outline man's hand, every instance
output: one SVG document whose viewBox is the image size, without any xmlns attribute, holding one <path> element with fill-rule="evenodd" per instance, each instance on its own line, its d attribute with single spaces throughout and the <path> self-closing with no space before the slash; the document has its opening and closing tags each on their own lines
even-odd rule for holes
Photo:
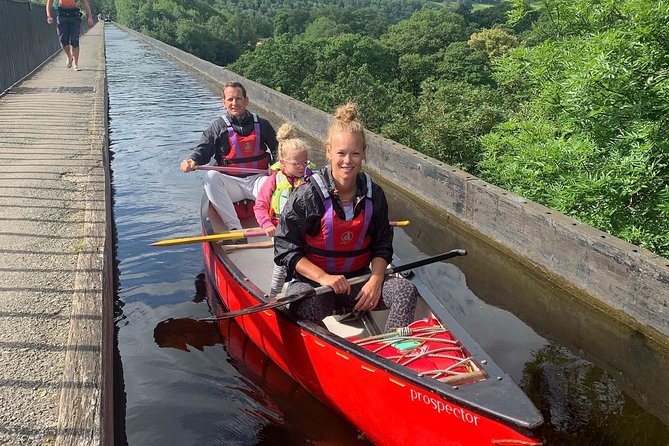
<svg viewBox="0 0 669 446">
<path fill-rule="evenodd" d="M 87 20 L 88 26 L 89 28 L 93 27 L 94 23 L 93 18 L 89 15 Z"/>
<path fill-rule="evenodd" d="M 275 233 L 276 229 L 277 228 L 273 225 L 271 225 L 264 228 L 265 234 L 269 237 L 273 237 Z"/>
<path fill-rule="evenodd" d="M 52 24 L 54 21 L 53 17 L 51 15 L 47 15 L 47 22 L 48 24 Z"/>
<path fill-rule="evenodd" d="M 190 159 L 186 159 L 181 162 L 180 166 L 180 170 L 184 172 L 189 172 L 195 170 L 197 166 L 197 164 L 194 160 Z"/>
</svg>

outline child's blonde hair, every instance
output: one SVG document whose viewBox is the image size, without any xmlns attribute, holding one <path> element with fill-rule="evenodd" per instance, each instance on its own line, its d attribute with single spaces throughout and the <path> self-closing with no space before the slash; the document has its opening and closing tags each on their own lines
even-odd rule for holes
<svg viewBox="0 0 669 446">
<path fill-rule="evenodd" d="M 308 151 L 306 143 L 301 139 L 296 136 L 296 130 L 294 126 L 288 123 L 284 123 L 278 130 L 276 135 L 278 142 L 278 156 L 280 160 L 285 160 L 291 154 L 299 154 L 306 153 L 308 156 Z"/>
<path fill-rule="evenodd" d="M 365 129 L 362 123 L 357 118 L 358 115 L 357 104 L 349 102 L 338 107 L 335 112 L 334 117 L 335 118 L 331 123 L 327 133 L 326 147 L 329 147 L 331 143 L 333 135 L 340 132 L 346 132 L 361 135 L 363 146 L 363 153 L 366 152 L 367 146 L 365 136 Z"/>
</svg>

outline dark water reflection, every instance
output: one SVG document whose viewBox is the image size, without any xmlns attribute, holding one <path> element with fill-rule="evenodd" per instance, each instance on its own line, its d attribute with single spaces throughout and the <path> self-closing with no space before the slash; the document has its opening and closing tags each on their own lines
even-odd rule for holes
<svg viewBox="0 0 669 446">
<path fill-rule="evenodd" d="M 188 245 L 160 249 L 147 246 L 153 240 L 200 233 L 198 207 L 201 190 L 198 173 L 184 175 L 177 170 L 178 163 L 190 153 L 201 132 L 221 112 L 218 91 L 112 25 L 106 25 L 106 34 L 113 172 L 119 282 L 116 325 L 123 387 L 118 389 L 119 444 L 144 445 L 312 444 L 345 445 L 367 444 L 355 429 L 306 393 L 251 344 L 234 323 L 226 324 L 222 338 L 213 325 L 194 320 L 210 314 L 204 297 L 207 292 L 200 246 Z M 387 187 L 394 219 L 412 219 L 412 226 L 396 232 L 396 251 L 406 261 L 460 246 L 471 253 L 453 264 L 434 265 L 419 272 L 435 291 L 448 298 L 447 308 L 513 379 L 521 384 L 546 417 L 546 437 L 550 445 L 669 445 L 668 359 L 648 346 L 645 339 L 617 325 L 559 289 L 546 284 L 496 250 L 454 228 L 452 224 Z"/>
</svg>

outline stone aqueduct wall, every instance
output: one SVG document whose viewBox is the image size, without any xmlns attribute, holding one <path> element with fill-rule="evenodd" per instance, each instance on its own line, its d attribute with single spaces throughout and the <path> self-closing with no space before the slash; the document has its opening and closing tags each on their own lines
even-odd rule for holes
<svg viewBox="0 0 669 446">
<path fill-rule="evenodd" d="M 407 194 L 417 197 L 447 214 L 459 225 L 496 246 L 557 283 L 665 345 L 669 345 L 669 261 L 635 245 L 630 244 L 535 203 L 531 202 L 448 165 L 437 161 L 398 143 L 370 133 L 367 168 L 398 185 L 413 185 Z M 320 138 L 326 133 L 330 115 L 185 52 L 133 31 L 127 31 L 161 50 L 180 63 L 217 83 L 235 80 L 244 84 L 254 104 L 279 116 L 313 137 Z"/>
</svg>

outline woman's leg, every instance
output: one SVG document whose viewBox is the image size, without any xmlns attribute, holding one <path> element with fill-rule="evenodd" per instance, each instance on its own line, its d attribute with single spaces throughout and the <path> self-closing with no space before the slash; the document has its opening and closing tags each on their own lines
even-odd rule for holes
<svg viewBox="0 0 669 446">
<path fill-rule="evenodd" d="M 333 313 L 334 303 L 335 298 L 333 292 L 328 294 L 306 298 L 290 304 L 290 311 L 300 319 L 310 321 L 324 327 L 323 319 Z M 286 295 L 291 295 L 309 291 L 312 287 L 308 284 L 301 282 L 293 281 L 288 284 L 286 291 Z"/>
<path fill-rule="evenodd" d="M 389 308 L 390 312 L 385 325 L 385 331 L 387 332 L 399 327 L 403 327 L 407 326 L 413 322 L 416 305 L 419 294 L 415 286 L 408 280 L 404 278 L 392 277 L 385 280 L 383 287 L 381 300 L 375 309 L 382 309 Z"/>
<path fill-rule="evenodd" d="M 79 46 L 79 41 L 81 21 L 79 17 L 76 18 L 72 17 L 69 24 L 70 28 L 70 43 L 72 48 L 72 52 L 73 66 L 75 70 L 78 70 L 79 55 L 80 51 Z"/>
<path fill-rule="evenodd" d="M 68 69 L 71 64 L 73 56 L 72 53 L 72 48 L 70 42 L 70 29 L 69 23 L 66 17 L 62 17 L 59 15 L 56 19 L 56 25 L 58 37 L 60 43 L 62 48 L 68 59 Z"/>
</svg>

